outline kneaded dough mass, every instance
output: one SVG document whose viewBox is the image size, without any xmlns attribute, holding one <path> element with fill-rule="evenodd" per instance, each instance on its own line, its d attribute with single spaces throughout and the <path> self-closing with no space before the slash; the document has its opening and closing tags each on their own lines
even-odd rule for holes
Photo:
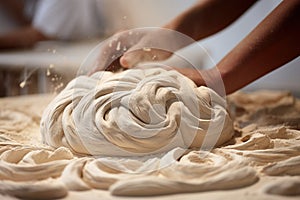
<svg viewBox="0 0 300 200">
<path fill-rule="evenodd" d="M 77 153 L 90 155 L 119 156 L 141 156 L 167 152 L 177 147 L 188 149 L 211 148 L 227 141 L 233 136 L 233 124 L 226 110 L 226 101 L 212 90 L 206 87 L 198 87 L 189 79 L 176 71 L 168 71 L 157 68 L 151 69 L 133 69 L 117 73 L 104 71 L 95 73 L 91 77 L 81 76 L 74 79 L 67 86 L 48 106 L 45 110 L 41 122 L 41 133 L 44 142 L 54 147 L 65 146 Z"/>
<path fill-rule="evenodd" d="M 214 148 L 210 151 L 204 150 L 193 151 L 180 148 L 175 148 L 162 155 L 158 154 L 138 157 L 127 157 L 76 155 L 67 147 L 54 148 L 41 143 L 40 120 L 45 107 L 53 99 L 53 95 L 34 95 L 4 98 L 0 99 L 0 199 L 14 198 L 29 199 L 93 199 L 97 197 L 107 199 L 120 199 L 120 196 L 148 196 L 147 199 L 157 199 L 166 200 L 171 198 L 180 199 L 219 199 L 230 200 L 238 196 L 242 199 L 252 199 L 263 200 L 272 198 L 283 200 L 299 199 L 300 173 L 300 100 L 292 96 L 289 92 L 269 91 L 256 91 L 249 94 L 238 92 L 227 97 L 229 110 L 234 122 L 234 138 L 219 147 Z M 159 197 L 155 195 L 168 195 Z M 125 199 L 133 199 L 129 197 Z"/>
</svg>

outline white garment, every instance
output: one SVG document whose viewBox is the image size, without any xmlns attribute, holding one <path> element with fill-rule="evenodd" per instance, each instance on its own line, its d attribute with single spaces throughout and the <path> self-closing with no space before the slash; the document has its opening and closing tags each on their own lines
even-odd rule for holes
<svg viewBox="0 0 300 200">
<path fill-rule="evenodd" d="M 36 3 L 35 10 L 32 21 L 33 26 L 35 27 L 46 35 L 60 39 L 68 40 L 69 39 L 79 39 L 98 36 L 102 33 L 104 29 L 103 22 L 103 17 L 101 17 L 101 0 L 90 0 L 86 1 L 78 0 L 40 0 L 35 2 Z"/>
</svg>

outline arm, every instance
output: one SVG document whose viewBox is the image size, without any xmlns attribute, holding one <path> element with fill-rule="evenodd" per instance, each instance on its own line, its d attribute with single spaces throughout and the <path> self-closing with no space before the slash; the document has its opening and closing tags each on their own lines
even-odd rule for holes
<svg viewBox="0 0 300 200">
<path fill-rule="evenodd" d="M 30 23 L 30 21 L 25 17 L 23 13 L 24 5 L 24 1 L 16 0 L 0 0 L 0 5 L 4 7 L 5 10 L 6 8 L 7 13 L 17 22 L 21 25 L 26 25 Z"/>
<path fill-rule="evenodd" d="M 30 25 L 30 21 L 23 15 L 24 6 L 24 2 L 23 1 L 15 0 L 9 0 L 11 1 L 4 0 L 0 0 L 0 4 L 6 8 L 14 19 L 19 23 L 22 27 L 16 30 L 5 33 L 0 35 L 0 49 L 9 48 L 28 47 L 33 46 L 36 42 L 47 39 L 47 37 L 42 33 Z"/>
<path fill-rule="evenodd" d="M 28 47 L 33 46 L 36 42 L 48 39 L 45 35 L 33 27 L 29 25 L 14 31 L 12 31 L 3 35 L 0 35 L 0 49 L 9 48 L 13 48 Z"/>
<path fill-rule="evenodd" d="M 211 35 L 223 29 L 229 25 L 239 17 L 258 0 L 244 0 L 240 1 L 234 0 L 202 0 L 197 4 L 174 19 L 164 27 L 181 32 L 191 37 L 195 40 L 199 40 Z"/>
<path fill-rule="evenodd" d="M 267 16 L 260 24 L 227 55 L 217 64 L 217 68 L 210 70 L 212 71 L 218 69 L 224 82 L 226 93 L 227 95 L 243 87 L 253 81 L 272 71 L 299 56 L 300 54 L 300 37 L 299 39 L 300 31 L 300 26 L 299 22 L 300 18 L 300 1 L 296 0 L 285 0 Z M 209 85 L 204 83 L 202 77 L 194 73 L 191 77 L 197 85 Z M 191 74 L 191 70 L 184 73 Z M 209 73 L 209 70 L 202 75 L 205 76 L 205 73 Z"/>
<path fill-rule="evenodd" d="M 258 0 L 244 0 L 240 1 L 232 0 L 203 0 L 188 10 L 177 17 L 165 26 L 163 27 L 165 28 L 173 30 L 180 32 L 194 39 L 195 40 L 199 40 L 211 35 L 223 29 L 233 22 Z M 151 44 L 153 40 L 153 42 L 159 42 L 162 47 L 164 43 L 168 43 L 169 38 L 175 37 L 173 42 L 165 46 L 169 47 L 173 46 L 175 47 L 170 50 L 175 51 L 188 45 L 194 41 L 191 39 L 189 42 L 185 41 L 181 41 L 176 37 L 174 33 L 170 33 L 169 36 L 165 36 L 166 34 L 158 31 L 156 35 L 151 33 L 147 34 L 135 47 L 147 45 L 147 42 Z M 120 60 L 120 64 L 125 68 L 131 68 L 141 61 L 147 61 L 147 57 L 151 58 L 152 56 L 147 56 L 147 53 L 139 51 L 131 53 L 129 51 L 124 53 Z M 173 54 L 169 53 L 156 52 L 156 57 L 160 60 L 168 58 L 168 57 Z"/>
</svg>

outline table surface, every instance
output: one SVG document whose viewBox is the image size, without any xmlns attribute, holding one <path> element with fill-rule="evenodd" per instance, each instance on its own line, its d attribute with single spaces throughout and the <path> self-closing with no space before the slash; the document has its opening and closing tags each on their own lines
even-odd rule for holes
<svg viewBox="0 0 300 200">
<path fill-rule="evenodd" d="M 56 70 L 76 70 L 88 55 L 92 49 L 100 43 L 104 38 L 97 38 L 99 39 L 87 40 L 88 41 L 69 42 L 47 41 L 38 43 L 35 47 L 31 49 L 22 50 L 0 51 L 0 69 L 5 67 L 16 68 L 16 69 L 21 68 L 49 68 L 50 65 L 56 67 Z"/>
<path fill-rule="evenodd" d="M 23 134 L 24 138 L 23 138 L 27 145 L 33 144 L 41 140 L 39 132 L 39 122 L 44 109 L 50 101 L 54 98 L 55 94 L 46 94 L 44 95 L 31 95 L 19 97 L 0 98 L 0 144 L 3 145 L 3 141 L 6 137 L 17 140 Z M 221 190 L 196 193 L 167 195 L 159 196 L 154 196 L 146 198 L 153 200 L 159 199 L 163 200 L 172 199 L 223 199 L 232 199 L 236 198 L 241 199 L 258 199 L 262 200 L 271 198 L 277 200 L 288 199 L 290 200 L 299 199 L 299 196 L 289 197 L 275 195 L 271 195 L 264 193 L 263 188 L 276 181 L 289 180 L 289 176 L 268 176 L 264 175 L 260 177 L 258 182 L 247 187 L 230 190 Z M 278 113 L 278 106 L 280 107 L 284 106 L 287 108 L 294 105 L 292 96 L 284 92 L 258 92 L 247 95 L 239 93 L 229 96 L 229 107 L 234 104 L 238 108 L 237 112 L 245 112 L 250 109 L 255 109 L 260 110 L 255 113 L 257 118 L 261 117 L 260 115 L 264 109 L 261 105 L 265 105 L 271 113 L 277 112 L 278 119 L 281 119 L 279 115 L 284 115 L 284 113 Z M 80 199 L 84 198 L 95 199 L 103 198 L 108 199 L 119 199 L 119 197 L 113 196 L 107 191 L 103 190 L 94 190 L 80 191 L 69 191 L 67 196 L 63 199 Z M 140 198 L 122 197 L 122 199 L 134 200 Z M 293 121 L 297 123 L 300 128 L 300 122 L 294 121 L 300 119 L 299 116 Z M 290 178 L 293 180 L 298 177 L 300 178 L 300 174 Z M 29 120 L 30 123 L 21 120 L 22 117 Z M 23 126 L 20 130 L 16 130 L 18 126 Z M 297 109 L 299 109 L 300 102 L 298 102 Z M 0 198 L 6 198 L 7 196 L 0 196 Z M 0 159 L 4 159 L 6 157 L 0 157 Z M 248 125 L 245 129 L 249 130 Z M 240 120 L 244 120 L 240 116 Z M 21 180 L 20 184 L 24 184 Z M 263 97 L 268 96 L 268 98 Z M 8 126 L 13 124 L 13 126 Z M 300 145 L 298 141 L 298 146 Z"/>
</svg>

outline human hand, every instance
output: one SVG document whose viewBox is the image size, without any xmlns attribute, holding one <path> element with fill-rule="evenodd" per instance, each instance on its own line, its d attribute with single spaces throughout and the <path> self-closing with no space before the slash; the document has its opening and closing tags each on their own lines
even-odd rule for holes
<svg viewBox="0 0 300 200">
<path fill-rule="evenodd" d="M 99 55 L 92 71 L 90 74 L 96 71 L 104 70 L 113 71 L 119 70 L 121 68 L 130 68 L 135 67 L 138 63 L 145 62 L 151 62 L 160 61 L 166 59 L 172 55 L 177 50 L 194 42 L 193 39 L 178 32 L 172 30 L 160 28 L 139 28 L 141 29 L 136 29 L 120 32 L 116 34 L 102 43 L 99 50 Z"/>
</svg>

